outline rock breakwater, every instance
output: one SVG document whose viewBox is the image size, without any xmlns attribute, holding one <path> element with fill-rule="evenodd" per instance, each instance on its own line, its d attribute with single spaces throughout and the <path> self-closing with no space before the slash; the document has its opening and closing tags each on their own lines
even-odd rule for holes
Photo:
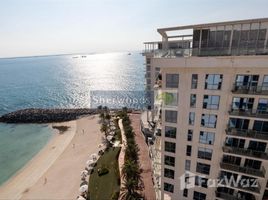
<svg viewBox="0 0 268 200">
<path fill-rule="evenodd" d="M 20 110 L 6 114 L 0 117 L 0 122 L 13 123 L 43 123 L 60 122 L 69 121 L 77 119 L 82 116 L 86 115 L 90 115 L 97 114 L 99 110 L 95 109 L 86 108 L 72 109 L 45 109 L 29 108 L 31 109 L 26 109 Z"/>
</svg>

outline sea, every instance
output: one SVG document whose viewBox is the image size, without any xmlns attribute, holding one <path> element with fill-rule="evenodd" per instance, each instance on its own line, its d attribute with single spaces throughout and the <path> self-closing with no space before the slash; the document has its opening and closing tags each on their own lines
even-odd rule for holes
<svg viewBox="0 0 268 200">
<path fill-rule="evenodd" d="M 145 71 L 144 58 L 139 52 L 118 52 L 114 53 L 91 54 L 75 55 L 40 56 L 15 58 L 6 58 L 0 59 L 0 115 L 21 109 L 30 108 L 84 108 L 95 107 L 99 105 L 106 105 L 112 107 L 121 107 L 126 106 L 136 108 L 140 108 L 147 100 L 144 96 Z M 8 124 L 0 123 L 0 185 L 4 183 L 11 177 L 39 152 L 47 143 L 53 134 L 53 130 L 48 125 L 42 124 Z"/>
</svg>

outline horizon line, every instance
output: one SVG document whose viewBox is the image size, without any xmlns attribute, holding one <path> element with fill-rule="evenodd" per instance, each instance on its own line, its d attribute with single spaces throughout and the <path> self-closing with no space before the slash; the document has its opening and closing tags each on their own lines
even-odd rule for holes
<svg viewBox="0 0 268 200">
<path fill-rule="evenodd" d="M 140 51 L 140 52 L 143 50 L 132 50 L 128 51 L 124 50 L 125 51 L 121 50 L 123 51 L 116 51 L 102 52 L 98 52 L 82 53 L 66 53 L 54 54 L 32 55 L 18 56 L 4 57 L 0 57 L 0 59 L 10 59 L 25 58 L 42 57 L 61 56 L 74 55 L 90 55 L 99 54 L 110 53 L 123 52 L 121 53 L 126 52 L 136 52 Z"/>
</svg>

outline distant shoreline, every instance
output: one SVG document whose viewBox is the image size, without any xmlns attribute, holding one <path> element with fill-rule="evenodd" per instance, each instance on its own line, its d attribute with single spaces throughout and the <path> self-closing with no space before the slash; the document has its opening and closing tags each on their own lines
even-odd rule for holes
<svg viewBox="0 0 268 200">
<path fill-rule="evenodd" d="M 91 53 L 79 53 L 75 54 L 77 53 L 63 54 L 58 54 L 44 55 L 40 55 L 24 56 L 8 57 L 0 57 L 0 61 L 2 59 L 10 59 L 25 58 L 31 58 L 46 57 L 52 57 L 61 56 L 65 56 L 80 55 L 93 55 L 97 53 L 93 52 Z"/>
<path fill-rule="evenodd" d="M 81 56 L 84 55 L 93 55 L 97 54 L 112 53 L 119 53 L 136 52 L 141 52 L 141 50 L 133 50 L 127 51 L 128 50 L 124 51 L 119 51 L 103 52 L 98 52 L 82 53 L 68 53 L 56 54 L 40 55 L 23 56 L 6 57 L 0 57 L 0 61 L 2 58 L 3 60 L 6 59 L 11 59 L 26 58 L 30 58 L 47 57 L 51 57 L 62 56 L 66 56 L 81 55 Z"/>
</svg>

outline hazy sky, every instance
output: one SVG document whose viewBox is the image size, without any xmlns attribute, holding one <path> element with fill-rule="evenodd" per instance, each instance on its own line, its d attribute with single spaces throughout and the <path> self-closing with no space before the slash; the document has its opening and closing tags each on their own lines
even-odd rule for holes
<svg viewBox="0 0 268 200">
<path fill-rule="evenodd" d="M 161 36 L 156 32 L 156 28 L 171 26 L 232 20 L 268 17 L 268 0 L 0 0 L 0 57 L 4 57 L 69 53 L 81 53 L 136 50 L 143 50 L 143 41 L 150 41 L 159 40 Z"/>
</svg>

